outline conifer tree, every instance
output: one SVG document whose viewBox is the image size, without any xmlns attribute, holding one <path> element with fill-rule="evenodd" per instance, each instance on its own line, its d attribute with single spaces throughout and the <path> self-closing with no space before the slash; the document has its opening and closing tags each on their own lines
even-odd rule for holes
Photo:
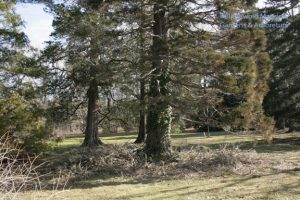
<svg viewBox="0 0 300 200">
<path fill-rule="evenodd" d="M 266 84 L 271 68 L 271 62 L 265 50 L 265 35 L 263 30 L 252 28 L 211 31 L 223 22 L 220 18 L 221 12 L 231 12 L 235 13 L 255 10 L 253 5 L 256 1 L 219 1 L 200 3 L 189 1 L 160 1 L 152 4 L 154 16 L 152 58 L 154 73 L 152 74 L 149 91 L 149 110 L 147 130 L 146 150 L 156 154 L 167 153 L 170 149 L 170 129 L 172 116 L 170 104 L 182 112 L 192 110 L 197 103 L 208 100 L 216 102 L 216 106 L 221 107 L 220 94 L 230 94 L 242 98 L 237 107 L 219 115 L 223 117 L 223 124 L 227 124 L 248 130 L 253 129 L 265 133 L 272 128 L 272 120 L 265 116 L 262 106 L 262 101 L 268 89 Z M 207 80 L 209 89 L 203 85 L 203 80 Z M 216 98 L 204 98 L 205 95 Z M 208 101 L 201 105 L 209 104 Z"/>
<path fill-rule="evenodd" d="M 223 126 L 228 125 L 233 128 L 263 130 L 262 126 L 269 127 L 268 123 L 269 119 L 265 118 L 261 103 L 267 89 L 266 83 L 269 73 L 271 64 L 264 49 L 265 39 L 264 30 L 252 28 L 244 28 L 221 30 L 219 25 L 225 21 L 219 17 L 223 11 L 235 13 L 253 11 L 255 1 L 207 1 L 202 3 L 188 0 L 182 1 L 165 0 L 161 1 L 117 1 L 113 3 L 101 2 L 91 4 L 59 5 L 55 7 L 56 18 L 54 22 L 55 30 L 54 36 L 67 42 L 56 41 L 58 45 L 48 48 L 64 52 L 55 55 L 66 60 L 65 73 L 65 80 L 71 81 L 67 85 L 67 91 L 76 91 L 69 95 L 65 95 L 67 102 L 73 99 L 84 91 L 88 91 L 89 107 L 88 116 L 93 116 L 96 112 L 95 106 L 100 93 L 111 86 L 115 86 L 128 94 L 129 85 L 135 85 L 131 93 L 135 97 L 136 82 L 140 82 L 140 128 L 144 125 L 143 112 L 147 106 L 147 134 L 145 150 L 147 154 L 160 156 L 171 152 L 170 133 L 172 117 L 172 106 L 177 113 L 197 113 L 208 105 L 218 111 L 219 123 Z M 90 145 L 97 145 L 97 133 L 94 115 L 93 120 L 87 120 L 87 132 L 94 138 Z M 224 101 L 228 95 L 239 101 L 229 108 L 224 109 Z M 139 140 L 143 140 L 144 134 L 140 134 Z M 146 94 L 145 87 L 149 87 Z"/>
<path fill-rule="evenodd" d="M 35 52 L 31 48 L 28 43 L 28 39 L 21 29 L 23 25 L 20 16 L 15 13 L 15 1 L 0 1 L 0 2 L 0 137 L 4 134 L 9 135 L 13 142 L 18 142 L 26 148 L 26 150 L 35 151 L 40 151 L 43 144 L 43 140 L 49 132 L 46 129 L 46 124 L 42 107 L 41 96 L 41 86 L 39 83 L 43 78 L 43 72 L 37 65 Z"/>
<path fill-rule="evenodd" d="M 53 25 L 55 30 L 52 35 L 54 39 L 47 48 L 44 53 L 46 60 L 52 57 L 53 63 L 64 62 L 63 66 L 51 68 L 51 65 L 49 70 L 59 71 L 62 76 L 57 78 L 57 82 L 61 84 L 55 86 L 54 94 L 61 94 L 56 98 L 64 100 L 61 102 L 64 108 L 72 107 L 77 100 L 78 104 L 71 113 L 75 112 L 80 106 L 86 105 L 85 100 L 87 101 L 87 111 L 85 135 L 83 146 L 96 146 L 102 143 L 98 135 L 98 129 L 100 121 L 98 113 L 101 109 L 99 98 L 100 93 L 105 94 L 117 79 L 116 74 L 121 73 L 118 68 L 115 62 L 119 57 L 117 47 L 119 42 L 118 37 L 119 33 L 114 24 L 118 20 L 113 17 L 115 7 L 111 4 L 106 2 L 94 3 L 90 1 L 66 5 L 67 4 L 52 4 L 51 8 L 55 15 Z M 52 79 L 52 83 L 56 81 Z"/>
<path fill-rule="evenodd" d="M 277 21 L 278 24 L 288 24 L 287 28 L 283 26 L 276 29 L 270 29 L 268 32 L 268 51 L 273 62 L 273 69 L 269 83 L 270 90 L 264 102 L 264 106 L 268 114 L 275 117 L 276 121 L 276 126 L 281 129 L 288 127 L 292 130 L 299 130 L 300 126 L 299 113 L 300 115 L 300 107 L 299 103 L 300 97 L 299 77 L 300 72 L 299 35 L 300 31 L 299 27 L 300 19 L 299 8 L 300 4 L 299 1 L 275 1 L 269 0 L 265 11 L 268 14 L 272 14 L 283 17 Z M 273 20 L 268 23 L 276 23 Z"/>
<path fill-rule="evenodd" d="M 171 144 L 170 139 L 170 130 L 171 126 L 172 114 L 171 108 L 167 101 L 168 96 L 170 95 L 169 87 L 170 81 L 169 66 L 169 58 L 168 54 L 169 52 L 167 40 L 168 29 L 167 18 L 167 12 L 168 0 L 164 0 L 162 1 L 154 1 L 153 8 L 153 18 L 154 22 L 152 30 L 153 32 L 152 55 L 151 59 L 152 61 L 152 66 L 154 71 L 150 80 L 150 83 L 148 95 L 151 102 L 149 108 L 147 123 L 147 128 L 146 151 L 150 154 L 161 155 L 170 151 Z"/>
</svg>

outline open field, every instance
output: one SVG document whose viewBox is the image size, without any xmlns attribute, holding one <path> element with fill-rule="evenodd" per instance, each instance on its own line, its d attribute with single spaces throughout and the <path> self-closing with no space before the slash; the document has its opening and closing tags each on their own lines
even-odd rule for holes
<svg viewBox="0 0 300 200">
<path fill-rule="evenodd" d="M 123 177 L 92 177 L 84 179 L 79 179 L 66 186 L 66 190 L 60 193 L 56 193 L 50 199 L 101 199 L 150 199 L 154 200 L 165 199 L 205 199 L 210 200 L 233 199 L 264 199 L 295 200 L 300 199 L 300 141 L 290 139 L 297 137 L 297 133 L 291 134 L 276 134 L 274 144 L 268 145 L 261 136 L 236 135 L 221 133 L 215 133 L 209 138 L 203 137 L 202 133 L 173 134 L 172 138 L 175 148 L 179 149 L 185 146 L 191 146 L 200 144 L 212 148 L 217 148 L 226 144 L 234 144 L 245 150 L 254 149 L 266 159 L 272 161 L 272 166 L 268 167 L 276 169 L 262 174 L 237 175 L 230 173 L 225 173 L 212 176 L 199 175 L 195 173 L 179 177 L 137 178 Z M 53 144 L 53 149 L 51 154 L 62 154 L 66 151 L 79 146 L 83 138 L 69 138 L 60 143 Z M 133 142 L 136 136 L 128 134 L 126 135 L 106 135 L 102 137 L 103 142 L 107 144 Z M 54 192 L 50 189 L 38 193 L 29 191 L 19 196 L 19 199 L 46 199 Z"/>
</svg>

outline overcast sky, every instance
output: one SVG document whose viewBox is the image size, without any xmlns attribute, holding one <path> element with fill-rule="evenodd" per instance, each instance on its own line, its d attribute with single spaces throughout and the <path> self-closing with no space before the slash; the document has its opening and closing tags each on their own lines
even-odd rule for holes
<svg viewBox="0 0 300 200">
<path fill-rule="evenodd" d="M 44 10 L 45 6 L 42 4 L 18 3 L 16 7 L 16 12 L 21 15 L 22 18 L 25 23 L 25 26 L 24 31 L 29 38 L 31 45 L 35 47 L 40 49 L 44 47 L 45 45 L 45 41 L 49 40 L 49 36 L 53 29 L 52 28 L 52 21 L 53 17 L 48 12 L 47 14 Z M 261 8 L 264 4 L 264 0 L 259 0 L 257 6 Z"/>
</svg>

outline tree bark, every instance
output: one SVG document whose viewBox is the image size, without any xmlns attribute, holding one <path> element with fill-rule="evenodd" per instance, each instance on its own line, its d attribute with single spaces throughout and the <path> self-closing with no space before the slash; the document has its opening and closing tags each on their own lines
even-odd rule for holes
<svg viewBox="0 0 300 200">
<path fill-rule="evenodd" d="M 276 125 L 276 129 L 277 128 L 280 130 L 284 130 L 286 127 L 286 120 L 283 118 L 279 118 L 277 121 L 275 127 Z"/>
<path fill-rule="evenodd" d="M 87 94 L 88 98 L 88 111 L 86 121 L 86 125 L 85 138 L 83 143 L 82 146 L 86 146 L 90 147 L 94 146 L 98 146 L 102 143 L 98 135 L 98 123 L 96 114 L 97 110 L 98 92 L 98 87 L 95 81 L 91 81 Z"/>
<path fill-rule="evenodd" d="M 145 89 L 145 80 L 142 79 L 140 82 L 140 112 L 139 129 L 138 136 L 135 142 L 136 143 L 143 143 L 145 140 L 146 133 L 145 132 L 146 119 L 145 110 L 145 94 L 146 96 Z"/>
<path fill-rule="evenodd" d="M 139 30 L 139 46 L 140 50 L 139 54 L 140 54 L 139 66 L 141 70 L 140 81 L 140 106 L 139 117 L 140 115 L 139 123 L 139 127 L 138 136 L 135 142 L 136 143 L 143 143 L 145 142 L 146 132 L 146 113 L 145 115 L 146 109 L 146 101 L 145 103 L 146 95 L 146 81 L 149 81 L 144 77 L 145 75 L 144 70 L 146 69 L 145 60 L 145 49 L 144 49 L 146 44 L 145 41 L 145 17 L 144 8 L 143 4 L 141 4 L 139 12 L 140 17 L 139 22 L 140 29 Z"/>
<path fill-rule="evenodd" d="M 170 81 L 169 73 L 168 68 L 168 54 L 167 35 L 168 29 L 166 23 L 166 9 L 168 0 L 164 0 L 160 1 L 156 0 L 154 6 L 154 21 L 153 32 L 152 57 L 152 66 L 154 70 L 153 74 L 150 81 L 150 86 L 148 95 L 151 102 L 150 103 L 147 120 L 147 134 L 145 150 L 148 155 L 158 156 L 159 157 L 171 152 L 170 130 L 171 126 L 171 117 L 172 111 L 167 101 L 169 94 L 168 85 Z"/>
</svg>

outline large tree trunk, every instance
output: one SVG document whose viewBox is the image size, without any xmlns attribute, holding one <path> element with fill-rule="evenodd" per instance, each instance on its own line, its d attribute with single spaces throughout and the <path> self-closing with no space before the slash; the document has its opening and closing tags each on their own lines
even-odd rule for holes
<svg viewBox="0 0 300 200">
<path fill-rule="evenodd" d="M 145 94 L 146 96 L 145 89 L 145 81 L 143 78 L 140 82 L 140 114 L 139 129 L 138 136 L 135 142 L 136 143 L 143 143 L 145 140 L 145 127 L 146 123 L 145 106 Z"/>
<path fill-rule="evenodd" d="M 85 138 L 83 143 L 82 146 L 88 146 L 88 147 L 101 145 L 102 143 L 98 136 L 98 128 L 97 113 L 96 115 L 97 110 L 98 92 L 98 88 L 96 83 L 93 82 L 95 81 L 91 81 L 87 94 L 88 98 L 88 111 L 86 121 L 86 125 Z"/>
<path fill-rule="evenodd" d="M 170 152 L 171 148 L 170 135 L 171 121 L 171 117 L 172 111 L 167 101 L 169 94 L 168 85 L 170 81 L 169 73 L 168 68 L 168 56 L 167 33 L 168 29 L 166 25 L 166 14 L 167 0 L 160 1 L 156 0 L 154 7 L 154 18 L 153 35 L 154 33 L 152 48 L 152 63 L 154 71 L 150 81 L 149 96 L 150 103 L 148 116 L 147 121 L 147 132 L 146 145 L 145 150 L 148 155 L 161 156 L 165 154 Z"/>
</svg>

